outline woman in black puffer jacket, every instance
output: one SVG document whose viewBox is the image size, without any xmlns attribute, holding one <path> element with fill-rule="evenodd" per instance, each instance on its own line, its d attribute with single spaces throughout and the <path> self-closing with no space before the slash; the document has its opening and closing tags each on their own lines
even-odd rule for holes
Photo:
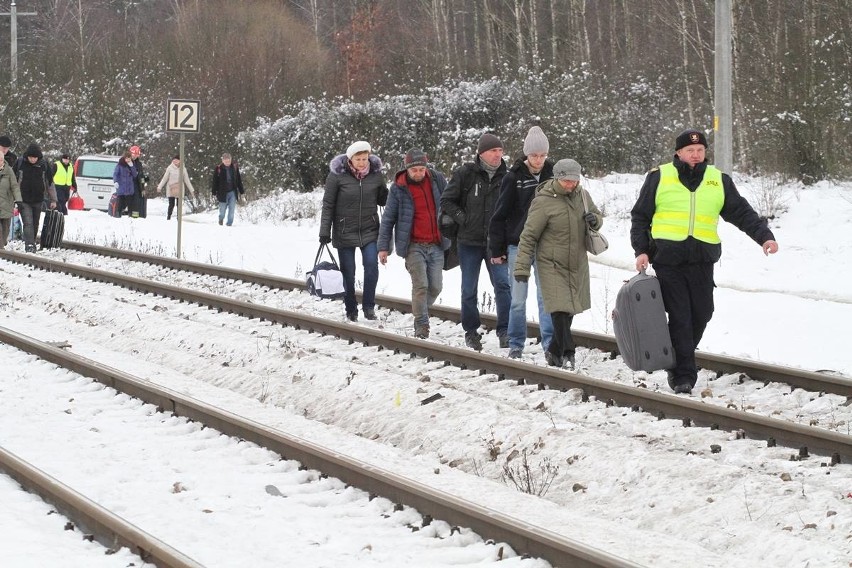
<svg viewBox="0 0 852 568">
<path fill-rule="evenodd" d="M 319 238 L 321 243 L 331 243 L 338 251 L 345 290 L 344 300 L 347 318 L 352 321 L 358 321 L 358 308 L 355 296 L 355 249 L 360 247 L 364 272 L 362 296 L 362 307 L 365 318 L 371 320 L 375 319 L 375 293 L 378 277 L 377 241 L 380 221 L 378 207 L 386 204 L 388 190 L 380 159 L 371 153 L 371 145 L 364 141 L 358 141 L 349 146 L 345 154 L 337 155 L 330 163 L 330 172 L 326 181 L 322 210 Z"/>
</svg>

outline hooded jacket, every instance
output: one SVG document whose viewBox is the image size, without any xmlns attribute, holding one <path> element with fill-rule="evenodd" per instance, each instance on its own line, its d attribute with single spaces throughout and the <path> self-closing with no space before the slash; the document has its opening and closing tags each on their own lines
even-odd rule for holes
<svg viewBox="0 0 852 568">
<path fill-rule="evenodd" d="M 17 179 L 11 166 L 3 160 L 0 160 L 0 166 L 3 166 L 0 170 L 0 219 L 11 219 L 15 202 L 20 202 L 22 199 Z"/>
<path fill-rule="evenodd" d="M 589 266 L 585 243 L 586 225 L 582 198 L 579 191 L 585 191 L 580 184 L 572 192 L 567 192 L 557 181 L 552 179 L 540 185 L 532 202 L 520 239 L 514 275 L 529 277 L 532 260 L 534 254 L 546 311 L 550 313 L 565 312 L 574 315 L 591 308 Z M 602 225 L 602 215 L 587 192 L 588 210 L 597 216 L 596 229 Z"/>
<path fill-rule="evenodd" d="M 393 233 L 396 254 L 403 258 L 407 257 L 410 243 L 414 220 L 414 201 L 406 184 L 407 178 L 406 169 L 396 173 L 395 182 L 391 184 L 386 206 L 383 213 L 380 226 L 377 247 L 379 251 L 391 251 L 391 234 Z M 437 209 L 435 213 L 435 227 L 437 232 L 437 221 L 440 216 L 440 197 L 447 185 L 445 177 L 441 173 L 429 168 L 427 178 L 431 183 L 432 195 Z M 441 237 L 441 246 L 443 250 L 449 249 L 451 243 L 449 239 Z"/>
<path fill-rule="evenodd" d="M 349 160 L 345 153 L 331 160 L 323 198 L 319 237 L 331 237 L 334 248 L 361 247 L 378 239 L 380 221 L 378 207 L 386 204 L 388 197 L 388 190 L 382 170 L 382 162 L 376 155 L 369 155 L 369 172 L 362 180 L 357 179 L 349 165 Z"/>
<path fill-rule="evenodd" d="M 44 158 L 40 146 L 31 143 L 18 161 L 17 170 L 17 177 L 23 202 L 31 204 L 41 204 L 47 197 L 50 202 L 55 203 L 57 198 L 52 179 L 54 175 L 49 163 Z M 29 161 L 29 157 L 39 158 L 34 164 Z"/>
<path fill-rule="evenodd" d="M 519 158 L 504 177 L 501 183 L 500 194 L 495 205 L 493 214 L 489 224 L 489 241 L 490 257 L 508 256 L 507 246 L 512 245 L 518 245 L 531 203 L 536 193 L 536 188 L 543 182 L 553 178 L 553 162 L 546 159 L 537 179 L 529 170 L 524 158 Z"/>
</svg>

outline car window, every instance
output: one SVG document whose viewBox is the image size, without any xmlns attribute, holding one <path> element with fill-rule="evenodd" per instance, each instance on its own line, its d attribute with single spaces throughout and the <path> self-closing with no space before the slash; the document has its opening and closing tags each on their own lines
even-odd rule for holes
<svg viewBox="0 0 852 568">
<path fill-rule="evenodd" d="M 90 160 L 83 160 L 76 176 L 83 177 L 100 178 L 111 179 L 117 162 L 110 161 Z"/>
</svg>

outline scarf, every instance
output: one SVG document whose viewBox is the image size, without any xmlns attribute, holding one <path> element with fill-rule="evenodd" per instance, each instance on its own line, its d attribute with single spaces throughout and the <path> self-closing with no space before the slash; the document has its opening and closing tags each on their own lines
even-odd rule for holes
<svg viewBox="0 0 852 568">
<path fill-rule="evenodd" d="M 480 159 L 480 164 L 481 168 L 487 172 L 490 180 L 493 178 L 502 163 L 496 166 L 492 166 L 486 163 L 484 160 Z"/>
<path fill-rule="evenodd" d="M 351 161 L 349 161 L 349 167 L 356 179 L 363 180 L 370 172 L 370 164 L 369 161 L 363 169 L 359 170 L 354 167 Z"/>
</svg>

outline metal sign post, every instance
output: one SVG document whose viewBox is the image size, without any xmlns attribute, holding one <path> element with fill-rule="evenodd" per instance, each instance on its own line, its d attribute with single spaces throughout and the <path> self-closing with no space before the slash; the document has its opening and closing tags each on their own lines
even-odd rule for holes
<svg viewBox="0 0 852 568">
<path fill-rule="evenodd" d="M 182 216 L 185 191 L 185 162 L 184 155 L 185 133 L 198 133 L 200 125 L 200 101 L 196 100 L 174 99 L 168 99 L 166 111 L 167 117 L 167 132 L 180 132 L 179 151 L 180 162 L 179 179 L 179 195 L 177 213 L 177 233 L 176 256 L 179 260 L 182 255 Z"/>
<path fill-rule="evenodd" d="M 17 10 L 16 1 L 12 0 L 9 13 L 0 13 L 0 16 L 10 16 L 11 22 L 11 50 L 10 54 L 11 66 L 11 82 L 14 87 L 17 81 L 17 62 L 18 58 L 17 41 L 17 16 L 33 16 L 38 15 L 37 12 L 18 12 Z"/>
<path fill-rule="evenodd" d="M 716 0 L 715 7 L 715 42 L 714 83 L 715 106 L 714 125 L 714 163 L 721 171 L 730 175 L 733 169 L 732 134 L 733 129 L 732 96 L 732 0 Z"/>
</svg>

